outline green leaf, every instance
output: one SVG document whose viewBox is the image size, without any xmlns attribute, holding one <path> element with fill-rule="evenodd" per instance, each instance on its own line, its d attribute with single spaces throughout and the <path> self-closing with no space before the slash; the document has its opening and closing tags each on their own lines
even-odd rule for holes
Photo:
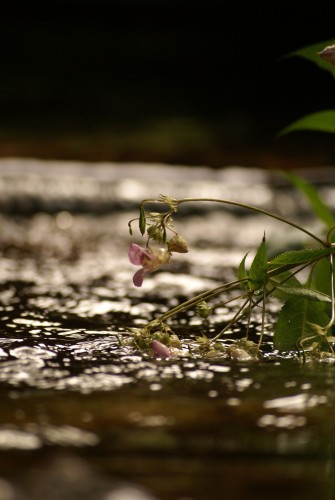
<svg viewBox="0 0 335 500">
<path fill-rule="evenodd" d="M 312 275 L 312 286 L 316 289 L 323 293 L 330 294 L 331 292 L 331 272 L 330 263 L 327 259 L 323 259 L 317 262 L 313 268 Z"/>
<path fill-rule="evenodd" d="M 335 45 L 335 39 L 325 41 L 316 43 L 299 49 L 286 55 L 285 58 L 290 57 L 298 56 L 303 58 L 315 64 L 324 70 L 330 72 L 335 79 L 335 66 L 332 66 L 331 64 L 320 57 L 319 54 L 323 49 L 331 45 Z"/>
<path fill-rule="evenodd" d="M 283 285 L 294 287 L 302 287 L 302 285 L 297 278 L 288 271 L 285 271 L 273 276 L 268 280 L 267 289 L 271 294 L 273 296 L 281 300 L 287 301 L 287 294 L 284 293 L 278 290 L 277 287 Z"/>
<path fill-rule="evenodd" d="M 271 294 L 277 298 L 287 300 L 289 296 L 297 296 L 303 297 L 309 300 L 318 301 L 320 302 L 331 303 L 331 297 L 326 293 L 324 293 L 317 289 L 307 287 L 302 285 L 297 278 L 287 271 L 273 277 L 269 279 L 268 284 L 269 291 L 275 287 L 275 290 Z M 329 268 L 329 262 L 328 265 Z"/>
<path fill-rule="evenodd" d="M 326 256 L 335 251 L 333 248 L 328 247 L 326 248 L 321 248 L 300 250 L 296 250 L 285 252 L 277 256 L 271 260 L 268 264 L 270 269 L 279 268 L 282 266 L 295 266 L 306 263 L 314 261 L 318 259 Z"/>
<path fill-rule="evenodd" d="M 284 129 L 279 133 L 279 137 L 291 132 L 301 130 L 311 130 L 323 132 L 335 133 L 335 110 L 327 110 L 308 115 L 296 121 Z M 290 57 L 299 56 L 315 64 L 320 68 L 330 73 L 335 79 L 335 66 L 324 59 L 318 54 L 327 47 L 335 44 L 335 39 L 325 41 L 305 47 L 299 49 L 284 56 L 284 59 Z"/>
<path fill-rule="evenodd" d="M 267 261 L 267 252 L 265 240 L 265 234 L 260 245 L 252 262 L 249 273 L 249 287 L 253 290 L 258 290 L 263 287 L 266 280 L 268 262 Z"/>
<path fill-rule="evenodd" d="M 321 198 L 315 187 L 307 181 L 299 176 L 293 173 L 289 172 L 284 172 L 285 177 L 287 177 L 292 184 L 303 194 L 308 201 L 314 213 L 320 220 L 324 222 L 328 229 L 334 225 L 335 221 L 334 217 L 331 211 Z"/>
<path fill-rule="evenodd" d="M 324 303 L 311 301 L 301 297 L 290 297 L 284 305 L 279 313 L 277 323 L 274 332 L 274 345 L 276 349 L 283 350 L 293 350 L 297 349 L 298 342 L 306 335 L 315 335 L 315 332 L 310 323 L 312 323 L 324 326 L 328 324 L 329 318 L 324 309 Z"/>
<path fill-rule="evenodd" d="M 311 300 L 321 302 L 326 302 L 331 303 L 331 297 L 328 295 L 313 289 L 304 287 L 294 287 L 282 285 L 277 285 L 277 289 L 285 294 L 292 296 L 296 296 L 305 297 L 307 300 Z"/>
<path fill-rule="evenodd" d="M 295 131 L 307 130 L 314 131 L 322 132 L 335 133 L 335 110 L 326 110 L 306 115 L 297 120 L 279 132 L 278 137 L 282 137 L 282 136 Z"/>
<path fill-rule="evenodd" d="M 280 273 L 279 273 L 272 277 L 271 278 L 269 282 L 273 285 L 284 285 L 288 286 L 295 287 L 303 286 L 295 275 L 288 271 L 284 271 Z"/>
<path fill-rule="evenodd" d="M 250 252 L 247 252 L 241 261 L 236 271 L 236 276 L 238 280 L 246 280 L 248 277 L 248 275 L 246 271 L 245 264 L 246 259 L 249 253 Z M 243 288 L 248 289 L 246 290 L 250 289 L 248 287 L 247 281 L 243 281 L 242 284 Z"/>
</svg>

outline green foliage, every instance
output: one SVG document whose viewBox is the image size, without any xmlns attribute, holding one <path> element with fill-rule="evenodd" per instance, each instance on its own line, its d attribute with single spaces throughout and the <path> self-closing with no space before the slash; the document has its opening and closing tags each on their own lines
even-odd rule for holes
<svg viewBox="0 0 335 500">
<path fill-rule="evenodd" d="M 277 290 L 287 295 L 292 296 L 303 297 L 309 300 L 321 302 L 326 302 L 331 303 L 331 297 L 328 295 L 318 291 L 314 289 L 308 288 L 302 286 L 298 287 L 294 287 L 282 285 L 277 285 Z"/>
<path fill-rule="evenodd" d="M 236 271 L 236 275 L 239 281 L 240 279 L 242 286 L 245 290 L 248 290 L 249 289 L 247 281 L 248 276 L 245 265 L 246 259 L 249 253 L 250 252 L 247 252 L 241 261 Z"/>
<path fill-rule="evenodd" d="M 320 302 L 315 302 L 302 297 L 293 296 L 289 298 L 284 305 L 279 313 L 274 332 L 274 348 L 284 351 L 297 349 L 301 340 L 305 337 L 314 335 L 315 331 L 310 323 L 324 326 L 329 322 L 329 318 L 324 309 L 324 304 Z"/>
<path fill-rule="evenodd" d="M 334 252 L 334 248 L 327 247 L 325 248 L 309 249 L 288 251 L 281 254 L 272 259 L 268 264 L 269 270 L 279 268 L 280 273 L 283 267 L 295 267 L 295 266 L 313 262 Z"/>
<path fill-rule="evenodd" d="M 283 268 L 283 266 L 292 267 L 297 265 L 314 264 L 309 280 L 310 287 L 294 284 L 291 277 L 281 284 L 277 284 L 275 294 L 282 294 L 280 298 L 284 299 L 284 304 L 278 316 L 274 334 L 274 346 L 280 350 L 293 350 L 306 342 L 310 342 L 317 337 L 316 328 L 321 331 L 325 326 L 329 324 L 331 311 L 327 305 L 332 302 L 331 295 L 331 287 L 329 255 L 334 252 L 334 248 L 330 247 L 285 252 L 277 256 L 269 262 L 269 271 Z M 292 173 L 286 173 L 287 177 L 292 183 L 305 197 L 309 203 L 314 213 L 325 225 L 327 229 L 331 228 L 335 222 L 332 212 L 324 203 L 315 187 L 302 178 Z M 277 281 L 282 274 L 270 278 Z M 285 300 L 285 295 L 290 298 Z M 324 335 L 328 334 L 325 329 Z"/>
<path fill-rule="evenodd" d="M 174 315 L 191 307 L 195 307 L 198 315 L 206 320 L 213 309 L 206 302 L 222 293 L 239 289 L 239 294 L 228 298 L 226 302 L 239 301 L 234 316 L 212 340 L 204 335 L 196 338 L 199 350 L 211 355 L 218 355 L 217 340 L 224 335 L 242 318 L 248 317 L 246 338 L 248 336 L 251 314 L 255 308 L 262 308 L 262 326 L 258 345 L 246 339 L 238 340 L 224 352 L 232 358 L 241 361 L 260 359 L 260 349 L 265 329 L 265 314 L 268 296 L 272 295 L 284 303 L 278 315 L 273 338 L 275 348 L 281 350 L 312 349 L 322 351 L 328 350 L 329 355 L 335 357 L 332 345 L 335 341 L 335 336 L 331 333 L 335 323 L 334 281 L 332 274 L 333 255 L 335 251 L 335 218 L 313 185 L 293 173 L 285 173 L 286 177 L 307 200 L 314 214 L 325 226 L 327 233 L 326 237 L 320 237 L 302 226 L 279 215 L 251 205 L 226 199 L 202 198 L 186 198 L 178 200 L 161 194 L 158 199 L 146 199 L 140 205 L 139 225 L 140 234 L 148 236 L 147 249 L 150 243 L 167 245 L 166 252 L 186 253 L 188 250 L 186 241 L 173 230 L 173 217 L 181 204 L 192 202 L 212 202 L 241 207 L 260 214 L 265 215 L 292 227 L 311 238 L 313 245 L 306 249 L 281 253 L 268 261 L 266 241 L 264 236 L 247 272 L 246 263 L 248 253 L 244 256 L 236 270 L 236 280 L 213 288 L 174 307 L 146 325 L 141 331 L 135 332 L 134 344 L 140 348 L 149 348 L 153 338 L 168 346 L 172 346 L 173 337 L 180 346 L 179 341 L 165 321 Z M 297 50 L 285 57 L 298 56 L 312 62 L 335 77 L 335 47 L 335 40 L 330 40 Z M 310 130 L 335 134 L 335 110 L 330 109 L 306 115 L 285 128 L 280 135 L 302 130 Z M 306 284 L 302 284 L 295 275 L 309 267 L 309 276 Z M 147 212 L 144 205 L 150 202 L 160 205 L 160 212 Z M 167 231 L 173 231 L 173 237 L 167 241 Z M 132 235 L 131 221 L 128 228 Z M 317 242 L 320 248 L 314 248 Z"/>
<path fill-rule="evenodd" d="M 294 122 L 280 132 L 279 137 L 295 131 L 307 130 L 331 133 L 335 133 L 335 110 L 326 110 L 306 115 Z M 330 73 L 335 79 L 335 66 L 322 58 L 319 54 L 324 48 L 335 44 L 335 40 L 333 39 L 322 42 L 305 47 L 295 51 L 287 55 L 285 58 L 295 56 L 301 57 L 315 64 L 320 68 Z"/>
<path fill-rule="evenodd" d="M 139 332 L 135 333 L 134 344 L 140 348 L 150 348 L 152 338 L 170 347 L 173 333 L 166 321 L 174 315 L 192 307 L 196 309 L 197 315 L 207 320 L 212 310 L 209 300 L 221 294 L 228 292 L 227 304 L 236 301 L 237 305 L 233 316 L 212 339 L 204 336 L 196 338 L 199 351 L 209 356 L 217 356 L 219 350 L 215 347 L 219 338 L 231 331 L 232 327 L 247 316 L 246 342 L 250 342 L 248 338 L 251 316 L 256 307 L 262 310 L 262 322 L 258 344 L 251 343 L 256 354 L 252 355 L 247 348 L 249 344 L 242 345 L 238 340 L 230 347 L 222 350 L 233 359 L 243 361 L 261 358 L 260 349 L 265 331 L 268 296 L 275 297 L 283 302 L 273 334 L 274 347 L 279 350 L 288 350 L 305 349 L 321 352 L 328 351 L 329 355 L 335 356 L 332 345 L 335 341 L 332 331 L 335 320 L 335 305 L 331 268 L 335 246 L 332 241 L 335 237 L 333 229 L 334 217 L 314 187 L 296 175 L 287 174 L 293 184 L 307 199 L 314 213 L 324 224 L 327 230 L 327 237 L 319 237 L 301 226 L 280 216 L 255 207 L 234 201 L 213 199 L 191 198 L 176 200 L 165 197 L 155 200 L 145 200 L 141 205 L 139 224 L 140 233 L 145 230 L 149 241 L 159 245 L 164 244 L 172 251 L 185 253 L 186 241 L 173 230 L 174 235 L 171 240 L 166 240 L 166 231 L 172 228 L 173 216 L 181 203 L 207 201 L 243 207 L 270 217 L 295 228 L 311 238 L 313 244 L 308 248 L 280 253 L 269 261 L 265 234 L 247 271 L 246 264 L 247 252 L 236 269 L 236 280 L 217 286 L 198 295 L 174 307 L 149 323 Z M 168 204 L 169 210 L 165 212 L 146 212 L 143 205 L 149 202 Z M 307 283 L 303 284 L 295 275 L 309 269 Z M 231 294 L 235 289 L 240 292 Z M 316 241 L 320 247 L 315 248 Z"/>
<path fill-rule="evenodd" d="M 330 265 L 328 259 L 322 259 L 316 263 L 313 269 L 311 276 L 311 283 L 313 288 L 321 292 L 329 295 L 331 293 L 330 272 L 331 272 Z"/>
<path fill-rule="evenodd" d="M 322 199 L 314 186 L 301 177 L 291 172 L 288 172 L 284 174 L 295 187 L 302 193 L 309 203 L 314 213 L 326 226 L 329 230 L 335 223 L 335 219 L 331 211 Z M 334 116 L 333 117 L 334 133 L 335 131 L 335 112 L 333 112 Z"/>
<path fill-rule="evenodd" d="M 288 271 L 284 271 L 268 279 L 267 284 L 267 291 L 273 296 L 281 300 L 287 300 L 287 293 L 280 291 L 278 287 L 285 285 L 291 287 L 295 288 L 302 287 L 302 285 L 298 279 Z"/>
<path fill-rule="evenodd" d="M 327 61 L 323 60 L 319 55 L 319 54 L 326 46 L 330 46 L 335 44 L 335 39 L 331 39 L 326 41 L 317 43 L 312 45 L 301 48 L 295 51 L 288 54 L 285 58 L 296 56 L 301 57 L 315 64 L 322 69 L 326 71 L 331 73 L 335 79 L 335 66 L 330 65 Z"/>
<path fill-rule="evenodd" d="M 289 133 L 296 131 L 308 130 L 329 133 L 335 133 L 335 110 L 323 110 L 325 111 L 316 112 L 305 116 L 295 121 L 281 131 L 278 135 L 280 137 Z"/>
<path fill-rule="evenodd" d="M 248 282 L 250 289 L 255 291 L 262 289 L 266 281 L 267 273 L 268 262 L 266 245 L 265 240 L 265 235 L 258 249 L 250 267 L 249 274 L 248 278 L 249 278 Z"/>
<path fill-rule="evenodd" d="M 325 226 L 326 230 L 331 229 L 335 223 L 335 219 L 332 212 L 322 199 L 315 187 L 307 181 L 299 176 L 290 172 L 284 173 L 284 174 L 290 181 L 302 194 L 308 202 L 314 214 Z M 314 263 L 310 278 L 310 284 L 313 289 L 329 296 L 331 293 L 331 272 L 330 263 L 328 258 L 323 258 Z M 330 236 L 330 241 L 333 241 Z"/>
</svg>

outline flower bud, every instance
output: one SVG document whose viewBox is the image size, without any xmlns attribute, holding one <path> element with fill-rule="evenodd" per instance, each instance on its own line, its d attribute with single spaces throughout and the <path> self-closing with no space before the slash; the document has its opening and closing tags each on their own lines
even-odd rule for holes
<svg viewBox="0 0 335 500">
<path fill-rule="evenodd" d="M 139 209 L 140 213 L 139 222 L 139 228 L 142 235 L 146 234 L 145 233 L 146 225 L 146 221 L 145 210 L 142 204 Z"/>
<path fill-rule="evenodd" d="M 161 230 L 161 229 L 156 226 L 150 226 L 147 230 L 148 237 L 155 241 L 159 243 L 163 242 L 164 238 L 163 234 Z"/>
<path fill-rule="evenodd" d="M 323 59 L 333 65 L 335 65 L 335 45 L 333 45 L 325 48 L 320 52 L 317 54 Z"/>
<path fill-rule="evenodd" d="M 212 308 L 209 307 L 205 301 L 201 301 L 201 302 L 197 304 L 196 308 L 196 312 L 199 318 L 200 317 L 206 319 L 207 319 L 211 312 L 212 312 Z"/>
<path fill-rule="evenodd" d="M 186 253 L 188 252 L 188 248 L 186 240 L 182 237 L 180 235 L 176 234 L 168 243 L 168 252 Z"/>
</svg>

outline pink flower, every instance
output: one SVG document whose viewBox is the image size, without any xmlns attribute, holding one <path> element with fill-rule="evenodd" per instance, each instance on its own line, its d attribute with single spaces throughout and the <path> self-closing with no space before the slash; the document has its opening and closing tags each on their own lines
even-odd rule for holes
<svg viewBox="0 0 335 500">
<path fill-rule="evenodd" d="M 168 262 L 171 255 L 169 251 L 165 249 L 161 248 L 155 248 L 149 247 L 143 248 L 138 245 L 134 243 L 130 245 L 128 252 L 129 259 L 132 264 L 141 266 L 143 267 L 134 274 L 133 281 L 134 285 L 138 287 L 142 286 L 143 281 L 145 273 L 152 272 L 158 269 L 162 265 Z"/>
<path fill-rule="evenodd" d="M 156 340 L 152 340 L 152 341 L 151 345 L 155 356 L 156 357 L 163 359 L 167 359 L 171 357 L 172 355 L 170 349 L 162 343 Z"/>
</svg>

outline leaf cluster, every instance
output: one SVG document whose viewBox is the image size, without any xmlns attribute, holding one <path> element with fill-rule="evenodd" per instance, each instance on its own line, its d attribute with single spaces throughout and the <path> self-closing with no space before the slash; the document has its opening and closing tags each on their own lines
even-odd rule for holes
<svg viewBox="0 0 335 500">
<path fill-rule="evenodd" d="M 249 273 L 246 269 L 246 261 L 248 254 L 244 256 L 237 270 L 237 276 L 243 283 L 244 288 L 250 295 L 250 300 L 258 303 L 256 292 L 262 292 L 265 297 L 272 295 L 285 303 L 279 313 L 277 322 L 274 331 L 274 347 L 280 350 L 295 350 L 303 339 L 307 337 L 316 337 L 314 325 L 318 325 L 321 330 L 325 329 L 329 322 L 329 312 L 326 307 L 333 302 L 328 294 L 317 289 L 309 278 L 306 284 L 302 284 L 295 275 L 299 271 L 308 266 L 312 266 L 318 263 L 327 263 L 329 276 L 329 256 L 334 252 L 334 248 L 330 247 L 289 251 L 280 254 L 268 261 L 265 236 L 262 241 L 250 266 Z"/>
</svg>

